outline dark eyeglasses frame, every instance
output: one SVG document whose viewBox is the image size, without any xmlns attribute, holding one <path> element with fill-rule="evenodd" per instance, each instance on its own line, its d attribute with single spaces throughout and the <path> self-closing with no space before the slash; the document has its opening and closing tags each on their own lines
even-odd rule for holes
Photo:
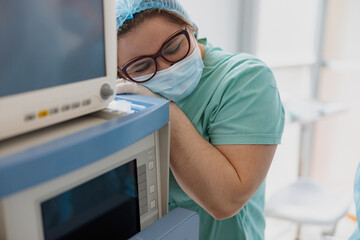
<svg viewBox="0 0 360 240">
<path fill-rule="evenodd" d="M 118 68 L 118 71 L 120 71 L 128 78 L 132 81 L 138 83 L 143 83 L 148 81 L 153 78 L 156 74 L 158 70 L 157 59 L 159 57 L 161 57 L 166 61 L 170 63 L 174 64 L 182 60 L 186 57 L 187 57 L 190 51 L 191 47 L 191 43 L 189 35 L 186 26 L 185 29 L 182 29 L 172 34 L 162 45 L 157 53 L 153 55 L 145 55 L 133 58 L 126 63 L 124 64 L 122 68 Z M 148 79 L 144 81 L 137 81 L 130 77 L 126 70 L 130 65 L 139 60 L 140 60 L 146 58 L 151 58 L 154 60 L 156 69 L 153 75 Z M 166 58 L 166 57 L 162 55 L 162 51 L 165 46 L 169 42 L 174 38 L 180 35 L 185 34 L 189 46 L 187 52 L 184 56 L 184 57 L 176 61 L 171 61 L 167 59 Z"/>
</svg>

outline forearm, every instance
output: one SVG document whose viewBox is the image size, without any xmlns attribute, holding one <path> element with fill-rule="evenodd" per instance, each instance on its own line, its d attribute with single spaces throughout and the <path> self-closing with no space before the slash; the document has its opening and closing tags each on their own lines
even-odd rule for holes
<svg viewBox="0 0 360 240">
<path fill-rule="evenodd" d="M 172 171 L 179 184 L 189 196 L 212 215 L 216 218 L 221 219 L 226 218 L 233 215 L 243 207 L 249 197 L 246 193 L 240 195 L 242 187 L 240 179 L 235 169 L 223 154 L 200 135 L 186 116 L 174 103 L 171 103 L 170 110 L 171 136 L 171 148 L 170 163 Z"/>
</svg>

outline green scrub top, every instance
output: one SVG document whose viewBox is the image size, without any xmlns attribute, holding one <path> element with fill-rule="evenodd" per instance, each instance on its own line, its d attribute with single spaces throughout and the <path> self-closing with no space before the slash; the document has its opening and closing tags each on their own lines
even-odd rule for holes
<svg viewBox="0 0 360 240">
<path fill-rule="evenodd" d="M 236 144 L 280 144 L 284 123 L 284 111 L 274 77 L 271 71 L 264 63 L 252 56 L 244 53 L 230 54 L 208 43 L 205 38 L 198 41 L 206 46 L 204 61 L 204 67 L 201 79 L 195 90 L 187 97 L 176 103 L 184 112 L 200 134 L 213 145 Z M 216 220 L 190 198 L 179 186 L 171 172 L 170 174 L 169 205 L 169 210 L 180 207 L 198 212 L 200 217 L 200 240 L 224 240 L 228 239 L 235 240 L 249 239 L 251 240 L 264 239 L 265 219 L 263 214 L 264 206 L 265 181 L 239 213 L 232 217 L 224 220 Z"/>
</svg>

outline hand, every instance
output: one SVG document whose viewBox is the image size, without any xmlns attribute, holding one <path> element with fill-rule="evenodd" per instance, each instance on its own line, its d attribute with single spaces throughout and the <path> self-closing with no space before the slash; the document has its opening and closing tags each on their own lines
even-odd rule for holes
<svg viewBox="0 0 360 240">
<path fill-rule="evenodd" d="M 121 78 L 116 81 L 117 94 L 123 94 L 128 93 L 140 95 L 153 97 L 158 98 L 162 98 L 161 96 L 155 93 L 154 93 L 147 88 L 139 84 L 125 80 Z"/>
</svg>

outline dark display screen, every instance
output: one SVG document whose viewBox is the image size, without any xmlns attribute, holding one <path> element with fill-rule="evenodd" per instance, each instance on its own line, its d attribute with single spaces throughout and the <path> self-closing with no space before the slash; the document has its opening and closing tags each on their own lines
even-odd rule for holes
<svg viewBox="0 0 360 240">
<path fill-rule="evenodd" d="M 115 239 L 119 240 L 123 239 L 127 239 L 140 231 L 140 224 L 138 195 L 136 159 L 128 163 L 95 178 L 83 184 L 41 203 L 41 207 L 44 235 L 45 240 L 56 239 Z"/>
<path fill-rule="evenodd" d="M 105 60 L 104 19 L 103 0 L 0 0 L 0 97 L 41 89 L 102 77 L 106 75 Z"/>
</svg>

